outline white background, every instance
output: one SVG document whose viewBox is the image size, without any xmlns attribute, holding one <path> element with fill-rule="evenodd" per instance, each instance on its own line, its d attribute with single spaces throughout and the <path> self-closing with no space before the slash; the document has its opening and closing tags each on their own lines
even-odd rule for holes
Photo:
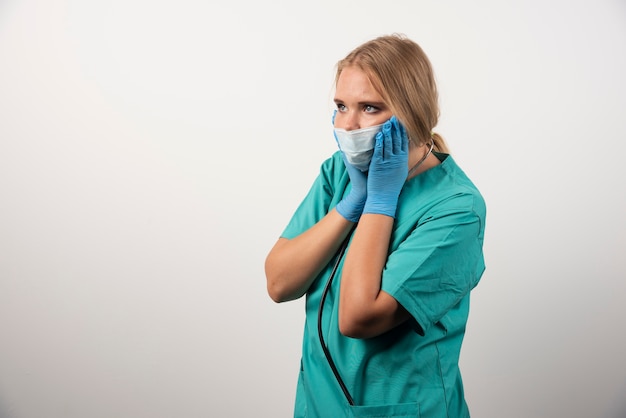
<svg viewBox="0 0 626 418">
<path fill-rule="evenodd" d="M 480 188 L 487 202 L 486 273 L 473 294 L 471 315 L 461 361 L 470 410 L 478 418 L 574 417 L 619 418 L 626 416 L 626 249 L 624 142 L 626 138 L 626 2 L 619 0 L 577 1 L 320 1 L 303 3 L 283 1 L 0 0 L 0 418 L 58 418 L 291 417 L 304 319 L 302 300 L 276 306 L 265 293 L 264 258 L 317 174 L 320 163 L 335 150 L 330 121 L 334 64 L 354 47 L 375 36 L 399 31 L 420 43 L 433 62 L 440 88 L 442 117 L 437 129 L 448 141 L 455 158 Z"/>
</svg>

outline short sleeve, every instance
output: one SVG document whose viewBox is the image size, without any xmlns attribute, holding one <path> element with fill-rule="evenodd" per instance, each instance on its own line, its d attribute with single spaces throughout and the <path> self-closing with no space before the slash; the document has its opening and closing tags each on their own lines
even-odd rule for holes
<svg viewBox="0 0 626 418">
<path fill-rule="evenodd" d="M 382 289 L 391 295 L 412 315 L 421 328 L 420 333 L 424 333 L 462 300 L 478 282 L 485 268 L 482 249 L 484 229 L 484 203 L 481 198 L 471 194 L 456 196 L 430 211 L 403 242 L 389 255 L 383 274 Z"/>
<path fill-rule="evenodd" d="M 298 207 L 287 226 L 281 235 L 282 238 L 292 239 L 309 229 L 323 218 L 341 199 L 346 191 L 349 181 L 350 180 L 339 152 L 336 152 L 321 165 L 320 172 L 303 200 Z"/>
</svg>

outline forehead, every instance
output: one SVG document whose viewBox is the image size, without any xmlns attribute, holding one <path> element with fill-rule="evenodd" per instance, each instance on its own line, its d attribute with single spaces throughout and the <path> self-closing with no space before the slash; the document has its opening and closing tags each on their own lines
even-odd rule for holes
<svg viewBox="0 0 626 418">
<path fill-rule="evenodd" d="M 361 99 L 365 98 L 373 100 L 380 100 L 381 96 L 374 87 L 367 73 L 361 69 L 355 66 L 348 66 L 342 70 L 337 80 L 335 99 L 347 100 L 351 98 L 357 98 Z"/>
</svg>

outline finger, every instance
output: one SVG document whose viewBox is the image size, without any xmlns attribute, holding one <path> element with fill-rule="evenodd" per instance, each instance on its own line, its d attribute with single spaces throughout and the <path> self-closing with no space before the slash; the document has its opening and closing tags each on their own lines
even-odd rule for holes
<svg viewBox="0 0 626 418">
<path fill-rule="evenodd" d="M 402 131 L 399 124 L 397 119 L 393 120 L 393 125 L 391 130 L 392 134 L 393 142 L 393 155 L 398 155 L 403 152 L 402 151 Z"/>
<path fill-rule="evenodd" d="M 393 147 L 393 151 L 394 155 L 398 155 L 402 153 L 403 141 L 403 131 L 402 126 L 394 116 L 392 127 Z"/>
<path fill-rule="evenodd" d="M 407 154 L 408 152 L 409 143 L 408 136 L 406 135 L 402 135 L 401 146 L 401 151 L 403 154 Z"/>
<path fill-rule="evenodd" d="M 408 151 L 408 134 L 407 136 L 406 130 L 403 124 L 398 121 L 398 125 L 399 135 L 401 137 L 401 141 L 400 148 L 402 153 L 407 153 Z"/>
<path fill-rule="evenodd" d="M 384 135 L 382 131 L 381 131 L 376 134 L 375 139 L 375 146 L 372 161 L 371 165 L 374 161 L 382 161 L 383 157 L 383 151 Z"/>
<path fill-rule="evenodd" d="M 393 133 L 392 128 L 393 120 L 393 116 L 390 120 L 384 123 L 382 128 L 383 138 L 383 158 L 388 158 L 394 154 Z"/>
</svg>

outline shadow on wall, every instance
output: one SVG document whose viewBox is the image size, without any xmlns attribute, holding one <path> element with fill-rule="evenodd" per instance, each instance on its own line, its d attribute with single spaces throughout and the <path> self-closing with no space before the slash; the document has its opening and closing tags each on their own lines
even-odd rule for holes
<svg viewBox="0 0 626 418">
<path fill-rule="evenodd" d="M 626 400 L 622 399 L 620 404 L 616 402 L 616 406 L 611 410 L 607 416 L 607 418 L 625 418 L 626 416 Z"/>
<path fill-rule="evenodd" d="M 626 380 L 622 386 L 617 390 L 616 389 L 616 394 L 606 409 L 606 413 L 602 415 L 601 414 L 602 418 L 626 418 L 626 399 L 623 395 L 626 391 Z"/>
<path fill-rule="evenodd" d="M 6 402 L 2 399 L 0 399 L 0 418 L 11 418 L 16 415 L 14 414 L 13 413 L 12 408 L 9 407 L 7 402 Z"/>
</svg>

